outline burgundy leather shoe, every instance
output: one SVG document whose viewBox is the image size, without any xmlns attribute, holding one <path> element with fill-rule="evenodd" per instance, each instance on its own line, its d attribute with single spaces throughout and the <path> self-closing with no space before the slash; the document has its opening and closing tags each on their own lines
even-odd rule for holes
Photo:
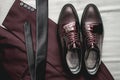
<svg viewBox="0 0 120 80">
<path fill-rule="evenodd" d="M 86 70 L 90 75 L 92 75 L 96 74 L 97 71 L 101 62 L 101 52 L 103 40 L 103 25 L 100 14 L 97 8 L 94 4 L 91 4 L 87 5 L 83 13 L 83 15 L 81 21 L 82 33 L 83 37 L 83 41 L 85 50 L 84 59 Z"/>
<path fill-rule="evenodd" d="M 60 14 L 58 24 L 58 35 L 60 44 L 61 56 L 62 60 L 61 58 L 62 61 L 61 61 L 63 65 L 63 67 L 67 73 L 71 76 L 75 76 L 75 75 L 79 74 L 79 73 L 81 69 L 81 64 L 82 60 L 81 55 L 82 53 L 81 48 L 80 33 L 79 31 L 80 27 L 78 17 L 74 7 L 70 4 L 66 4 L 63 8 Z"/>
</svg>

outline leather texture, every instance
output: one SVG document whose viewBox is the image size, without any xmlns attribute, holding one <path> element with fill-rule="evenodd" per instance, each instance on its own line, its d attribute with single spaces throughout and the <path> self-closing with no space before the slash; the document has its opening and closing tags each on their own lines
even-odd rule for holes
<svg viewBox="0 0 120 80">
<path fill-rule="evenodd" d="M 62 63 L 62 67 L 63 65 L 64 71 L 65 71 L 69 74 L 67 75 L 73 77 L 78 75 L 79 74 L 81 70 L 82 60 L 82 48 L 80 36 L 80 27 L 77 13 L 73 5 L 71 4 L 66 4 L 62 9 L 60 14 L 58 23 L 58 27 L 57 31 L 59 44 L 60 46 L 59 45 L 60 50 L 61 54 L 60 52 Z M 74 68 L 73 66 L 74 64 Z"/>
<path fill-rule="evenodd" d="M 85 8 L 82 16 L 81 23 L 82 33 L 83 37 L 83 41 L 85 50 L 83 56 L 84 56 L 84 60 L 86 71 L 91 75 L 97 74 L 96 73 L 98 69 L 100 64 L 101 64 L 102 48 L 103 40 L 104 36 L 103 25 L 102 21 L 98 8 L 93 4 L 88 4 Z M 92 53 L 89 52 L 93 51 L 92 52 Z M 91 64 L 88 63 L 92 62 L 91 63 Z"/>
</svg>

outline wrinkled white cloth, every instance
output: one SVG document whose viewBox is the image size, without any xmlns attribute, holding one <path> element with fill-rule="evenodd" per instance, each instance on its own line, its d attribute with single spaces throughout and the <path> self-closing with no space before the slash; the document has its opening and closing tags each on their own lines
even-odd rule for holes
<svg viewBox="0 0 120 80">
<path fill-rule="evenodd" d="M 66 3 L 70 3 L 73 4 L 77 11 L 79 18 L 79 20 L 81 20 L 81 16 L 84 9 L 86 5 L 90 3 L 94 3 L 99 9 L 101 14 L 104 25 L 104 34 L 105 32 L 104 38 L 103 51 L 102 55 L 102 59 L 105 64 L 115 79 L 116 80 L 120 80 L 120 75 L 119 77 L 120 73 L 120 21 L 119 23 L 120 19 L 120 0 L 49 0 L 48 9 L 49 13 L 48 14 L 50 19 L 51 19 L 55 22 L 57 23 L 59 15 L 60 12 L 62 8 Z M 10 8 L 14 2 L 16 0 L 0 0 L 1 4 L 0 2 L 0 25 L 1 25 L 7 14 Z M 35 8 L 36 4 L 35 6 L 35 0 L 22 0 L 22 1 Z"/>
</svg>

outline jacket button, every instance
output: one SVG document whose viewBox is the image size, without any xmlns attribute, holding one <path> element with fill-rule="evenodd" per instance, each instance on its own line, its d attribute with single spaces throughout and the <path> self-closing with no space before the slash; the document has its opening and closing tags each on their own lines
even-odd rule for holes
<svg viewBox="0 0 120 80">
<path fill-rule="evenodd" d="M 35 9 L 33 8 L 31 8 L 31 11 L 35 11 Z"/>
<path fill-rule="evenodd" d="M 32 8 L 29 6 L 26 8 L 30 10 Z"/>
<path fill-rule="evenodd" d="M 23 6 L 25 4 L 22 2 L 20 2 L 20 6 Z"/>
<path fill-rule="evenodd" d="M 27 8 L 27 6 L 28 5 L 24 4 L 24 7 Z"/>
</svg>

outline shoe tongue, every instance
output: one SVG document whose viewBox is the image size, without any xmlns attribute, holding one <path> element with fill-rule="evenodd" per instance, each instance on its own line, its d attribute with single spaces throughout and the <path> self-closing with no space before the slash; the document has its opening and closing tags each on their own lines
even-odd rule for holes
<svg viewBox="0 0 120 80">
<path fill-rule="evenodd" d="M 72 50 L 76 49 L 79 49 L 79 44 L 78 44 L 75 42 L 70 44 L 69 43 L 68 48 L 69 50 L 74 49 Z"/>
</svg>

